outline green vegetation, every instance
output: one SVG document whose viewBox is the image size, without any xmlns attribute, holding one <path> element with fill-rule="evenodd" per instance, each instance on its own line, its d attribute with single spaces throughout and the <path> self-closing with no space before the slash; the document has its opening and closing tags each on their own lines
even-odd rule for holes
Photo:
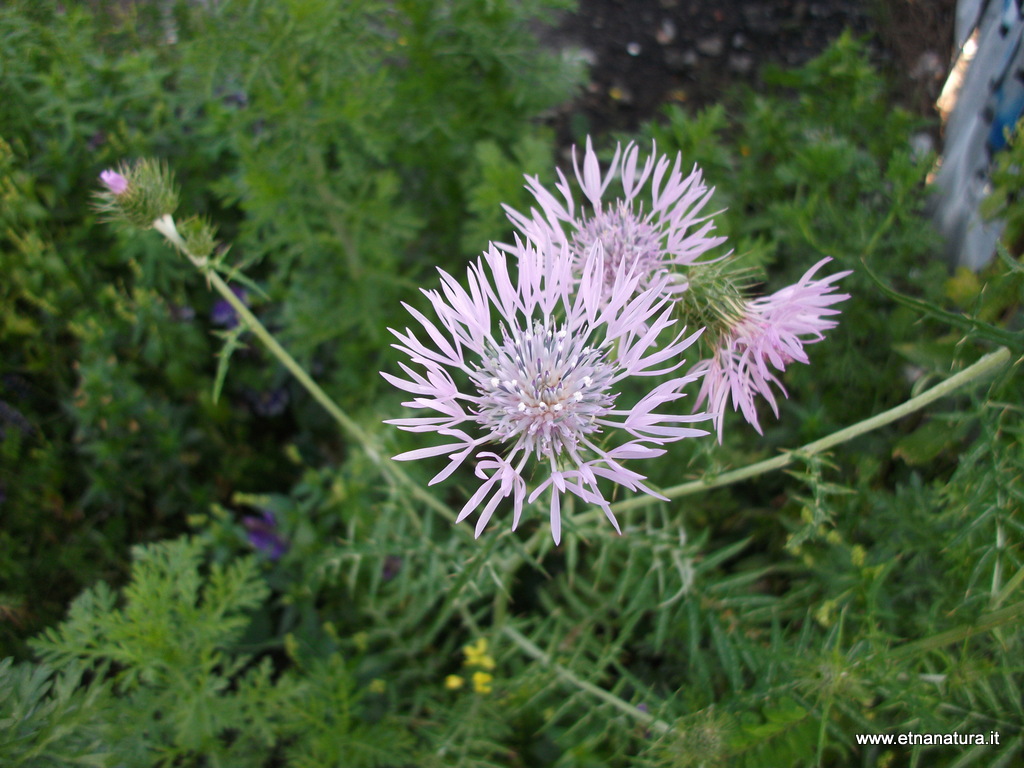
<svg viewBox="0 0 1024 768">
<path fill-rule="evenodd" d="M 529 509 L 516 533 L 500 512 L 480 539 L 451 519 L 475 488 L 471 470 L 428 488 L 441 460 L 392 465 L 384 457 L 425 445 L 381 423 L 402 413 L 401 398 L 377 373 L 397 368 L 388 327 L 404 327 L 441 267 L 458 276 L 487 242 L 512 236 L 499 203 L 527 210 L 522 173 L 554 179 L 555 141 L 538 116 L 569 96 L 581 73 L 542 50 L 530 32 L 557 2 L 258 0 L 91 12 L 79 4 L 23 1 L 0 8 L 0 599 L 0 759 L 11 766 L 766 766 L 1013 766 L 1023 745 L 1024 432 L 1019 368 L 1024 269 L 1008 250 L 982 275 L 947 274 L 923 211 L 931 159 L 910 153 L 914 118 L 891 107 L 861 44 L 845 36 L 818 60 L 696 115 L 675 107 L 631 138 L 700 164 L 711 186 L 717 227 L 771 290 L 792 282 L 825 254 L 849 270 L 839 327 L 787 371 L 778 420 L 765 410 L 763 437 L 730 413 L 722 442 L 690 439 L 643 468 L 672 501 L 620 499 L 621 537 L 590 510 L 566 508 L 562 547 L 553 547 L 542 511 Z M 101 170 L 145 156 L 167 164 L 180 185 L 180 210 L 216 224 L 219 241 L 208 280 L 157 234 L 106 225 L 92 204 Z M 827 450 L 794 450 L 915 397 L 1001 347 L 988 372 L 925 407 Z M 311 372 L 341 415 L 325 411 L 215 289 L 222 285 Z M 993 733 L 999 746 L 866 746 L 856 734 Z M 715 477 L 792 449 L 789 466 L 712 488 Z M 1006 164 L 996 176 L 996 207 L 1016 205 L 1020 170 Z"/>
</svg>

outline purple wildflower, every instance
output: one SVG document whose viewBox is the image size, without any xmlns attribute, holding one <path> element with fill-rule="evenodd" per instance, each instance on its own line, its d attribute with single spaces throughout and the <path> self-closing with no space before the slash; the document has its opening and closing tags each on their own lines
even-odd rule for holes
<svg viewBox="0 0 1024 768">
<path fill-rule="evenodd" d="M 239 322 L 237 314 L 233 306 L 226 299 L 218 299 L 214 304 L 211 310 L 210 315 L 211 322 L 215 325 L 229 329 L 236 327 Z M 238 286 L 231 286 L 232 292 L 248 307 L 248 296 L 246 291 L 242 288 Z"/>
<path fill-rule="evenodd" d="M 108 169 L 101 172 L 100 179 L 103 185 L 113 194 L 118 196 L 123 194 L 127 189 L 129 185 L 127 178 L 117 171 Z"/>
<path fill-rule="evenodd" d="M 852 273 L 845 270 L 823 279 L 812 279 L 813 275 L 831 259 L 826 257 L 809 269 L 798 282 L 769 296 L 745 302 L 742 315 L 724 336 L 711 359 L 700 361 L 690 372 L 705 374 L 697 401 L 698 406 L 707 399 L 721 443 L 724 412 L 731 395 L 733 409 L 741 411 L 745 419 L 761 434 L 754 399 L 760 393 L 768 402 L 777 418 L 779 414 L 772 384 L 788 397 L 783 386 L 771 369 L 782 373 L 790 362 L 810 363 L 803 346 L 823 340 L 823 332 L 836 326 L 838 322 L 825 318 L 840 311 L 828 307 L 849 298 L 849 294 L 836 294 L 833 283 Z"/>
<path fill-rule="evenodd" d="M 708 251 L 724 242 L 726 237 L 711 237 L 714 225 L 708 216 L 698 216 L 714 190 L 706 188 L 696 164 L 687 176 L 683 175 L 681 155 L 677 155 L 673 168 L 668 156 L 656 156 L 656 146 L 638 170 L 638 148 L 631 142 L 624 150 L 618 145 L 606 174 L 602 177 L 597 157 L 588 136 L 582 171 L 573 152 L 573 162 L 576 178 L 592 209 L 589 215 L 581 211 L 577 214 L 570 186 L 561 170 L 557 170 L 559 180 L 555 186 L 562 196 L 561 200 L 544 188 L 537 177 L 527 177 L 527 187 L 542 210 L 531 209 L 532 219 L 506 206 L 508 218 L 530 239 L 549 239 L 556 244 L 567 241 L 573 255 L 576 274 L 582 273 L 583 263 L 598 242 L 603 245 L 605 278 L 605 300 L 610 298 L 620 266 L 638 275 L 637 291 L 659 282 L 670 294 L 685 290 L 685 279 L 664 280 L 677 268 L 690 266 Z M 617 172 L 620 176 L 622 197 L 604 205 L 602 199 Z M 650 178 L 650 207 L 646 214 L 639 196 Z"/>
<path fill-rule="evenodd" d="M 515 246 L 493 246 L 468 269 L 468 291 L 443 270 L 441 291 L 423 290 L 440 322 L 435 322 L 406 304 L 429 338 L 428 344 L 410 330 L 392 332 L 401 343 L 395 344 L 421 371 L 401 363 L 406 379 L 383 372 L 389 382 L 415 396 L 405 406 L 433 411 L 436 415 L 388 420 L 409 432 L 435 432 L 449 439 L 443 444 L 402 453 L 395 460 L 412 460 L 447 454 L 450 463 L 429 482 L 442 482 L 472 456 L 476 461 L 475 474 L 482 482 L 457 516 L 460 522 L 483 504 L 474 532 L 479 536 L 502 499 L 512 496 L 514 530 L 524 507 L 549 490 L 551 535 L 557 544 L 561 534 L 560 496 L 568 491 L 589 504 L 599 505 L 618 531 L 619 527 L 598 484 L 600 478 L 663 498 L 642 483 L 645 477 L 621 465 L 623 460 L 659 456 L 664 444 L 707 432 L 677 424 L 706 420 L 707 415 L 666 415 L 654 410 L 683 397 L 682 388 L 696 377 L 689 375 L 673 378 L 655 387 L 629 408 L 615 389 L 627 378 L 671 373 L 685 363 L 681 355 L 700 334 L 679 334 L 659 348 L 654 345 L 663 331 L 673 324 L 671 302 L 659 285 L 638 290 L 639 276 L 620 263 L 612 295 L 605 296 L 606 268 L 601 243 L 595 243 L 578 276 L 567 244 L 516 242 Z M 518 265 L 517 277 L 510 275 L 509 260 Z"/>
<path fill-rule="evenodd" d="M 279 535 L 275 515 L 269 510 L 262 510 L 260 516 L 247 516 L 242 519 L 243 526 L 247 529 L 249 542 L 254 548 L 263 552 L 271 561 L 278 561 L 288 549 L 288 543 Z"/>
</svg>

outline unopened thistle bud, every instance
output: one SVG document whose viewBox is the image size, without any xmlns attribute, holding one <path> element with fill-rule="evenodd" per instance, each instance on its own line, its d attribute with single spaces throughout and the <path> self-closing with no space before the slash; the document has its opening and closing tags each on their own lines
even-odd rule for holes
<svg viewBox="0 0 1024 768">
<path fill-rule="evenodd" d="M 165 164 L 145 159 L 130 165 L 122 165 L 116 170 L 108 169 L 99 174 L 104 190 L 98 193 L 97 209 L 104 213 L 111 221 L 121 220 L 142 228 L 150 228 L 156 220 L 166 215 L 172 214 L 178 205 L 178 196 L 171 173 Z"/>
<path fill-rule="evenodd" d="M 197 258 L 208 258 L 212 253 L 216 244 L 214 227 L 207 221 L 199 217 L 193 216 L 178 224 L 178 231 L 184 240 L 188 253 Z"/>
</svg>

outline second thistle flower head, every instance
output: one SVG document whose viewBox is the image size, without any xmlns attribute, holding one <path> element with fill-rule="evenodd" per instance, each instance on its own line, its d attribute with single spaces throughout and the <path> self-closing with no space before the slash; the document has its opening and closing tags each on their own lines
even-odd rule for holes
<svg viewBox="0 0 1024 768">
<path fill-rule="evenodd" d="M 394 385 L 415 396 L 404 405 L 431 415 L 388 420 L 409 432 L 436 432 L 448 442 L 395 456 L 398 461 L 448 455 L 449 463 L 430 483 L 442 482 L 467 460 L 476 459 L 475 474 L 482 482 L 458 515 L 459 522 L 483 505 L 475 530 L 479 536 L 502 499 L 512 499 L 514 529 L 525 506 L 546 491 L 550 494 L 550 520 L 554 542 L 561 540 L 560 496 L 569 492 L 589 504 L 600 505 L 617 530 L 618 526 L 599 484 L 601 480 L 657 495 L 643 484 L 643 476 L 623 466 L 623 460 L 660 456 L 663 444 L 707 433 L 682 424 L 706 420 L 706 415 L 657 414 L 656 409 L 679 400 L 692 376 L 675 377 L 653 388 L 630 405 L 617 389 L 627 379 L 670 373 L 684 364 L 682 354 L 698 336 L 679 333 L 659 346 L 659 337 L 674 324 L 670 298 L 657 286 L 641 290 L 638 277 L 618 268 L 613 295 L 606 297 L 606 266 L 600 243 L 595 244 L 577 278 L 568 244 L 540 240 L 540 245 L 516 243 L 510 258 L 519 268 L 515 277 L 509 268 L 510 255 L 493 245 L 468 271 L 468 290 L 442 271 L 442 291 L 424 290 L 439 320 L 433 321 L 411 307 L 407 307 L 430 339 L 423 341 L 412 330 L 392 331 L 413 365 L 401 364 L 407 378 L 383 374 Z"/>
<path fill-rule="evenodd" d="M 814 277 L 815 273 L 832 259 L 824 258 L 808 270 L 796 284 L 788 286 L 771 295 L 743 302 L 728 327 L 715 335 L 713 356 L 695 365 L 692 372 L 705 375 L 696 403 L 708 402 L 720 442 L 722 438 L 724 414 L 729 403 L 761 434 L 754 397 L 760 395 L 766 399 L 775 415 L 779 413 L 772 386 L 787 394 L 775 373 L 782 373 L 791 362 L 810 363 L 803 346 L 824 340 L 824 332 L 838 325 L 832 317 L 840 312 L 831 306 L 849 298 L 849 294 L 836 293 L 836 282 L 851 273 L 845 270 L 820 279 Z"/>
<path fill-rule="evenodd" d="M 557 171 L 559 180 L 555 186 L 560 198 L 548 191 L 536 177 L 527 177 L 527 188 L 540 206 L 540 210 L 533 209 L 529 217 L 506 206 L 507 217 L 528 237 L 568 243 L 578 275 L 582 273 L 584 263 L 600 243 L 604 257 L 604 298 L 610 298 L 620 267 L 637 275 L 637 291 L 657 284 L 672 294 L 685 289 L 685 281 L 665 278 L 692 265 L 711 249 L 723 243 L 726 238 L 713 236 L 714 223 L 701 212 L 714 190 L 706 187 L 700 170 L 695 165 L 688 175 L 683 173 L 681 156 L 677 155 L 674 165 L 666 155 L 657 155 L 655 146 L 640 167 L 638 146 L 630 142 L 624 150 L 618 145 L 607 172 L 602 175 L 597 156 L 588 137 L 582 167 L 578 163 L 574 149 L 573 162 L 576 179 L 590 206 L 590 211 L 577 210 L 569 183 L 561 170 Z M 622 194 L 607 203 L 603 198 L 617 175 Z M 643 194 L 649 180 L 649 194 Z"/>
</svg>

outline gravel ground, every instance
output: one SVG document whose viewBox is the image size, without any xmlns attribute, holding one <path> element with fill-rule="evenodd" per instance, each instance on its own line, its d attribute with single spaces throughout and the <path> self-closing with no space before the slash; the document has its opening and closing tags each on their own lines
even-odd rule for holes
<svg viewBox="0 0 1024 768">
<path fill-rule="evenodd" d="M 580 0 L 578 12 L 565 16 L 551 40 L 554 45 L 577 47 L 590 65 L 590 81 L 584 93 L 560 115 L 560 132 L 567 133 L 570 119 L 576 126 L 583 117 L 590 132 L 634 129 L 667 102 L 679 102 L 696 109 L 719 100 L 730 85 L 742 82 L 757 87 L 765 65 L 799 66 L 822 52 L 845 28 L 868 38 L 876 64 L 892 76 L 894 101 L 923 115 L 934 115 L 933 105 L 952 58 L 952 34 L 955 0 L 613 0 Z"/>
</svg>

